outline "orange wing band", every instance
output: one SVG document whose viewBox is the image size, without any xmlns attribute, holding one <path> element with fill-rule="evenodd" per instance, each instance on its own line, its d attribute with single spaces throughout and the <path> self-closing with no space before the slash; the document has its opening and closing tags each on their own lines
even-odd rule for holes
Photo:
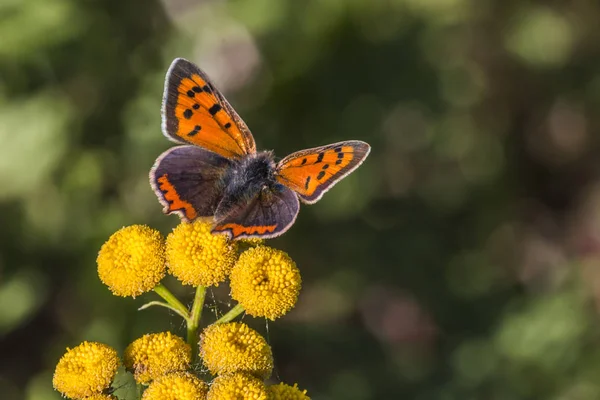
<svg viewBox="0 0 600 400">
<path fill-rule="evenodd" d="M 233 223 L 229 223 L 224 225 L 218 226 L 213 229 L 215 231 L 222 232 L 228 230 L 230 230 L 233 239 L 240 236 L 244 234 L 251 235 L 262 235 L 266 233 L 271 233 L 275 231 L 277 225 L 261 226 L 248 226 L 248 227 Z"/>
<path fill-rule="evenodd" d="M 168 212 L 180 211 L 184 212 L 186 218 L 190 221 L 196 218 L 197 214 L 195 210 L 192 205 L 188 202 L 181 199 L 178 194 L 174 187 L 168 180 L 167 174 L 165 174 L 160 177 L 157 180 L 159 184 L 159 188 L 163 194 L 165 199 L 169 203 L 168 208 Z"/>
</svg>

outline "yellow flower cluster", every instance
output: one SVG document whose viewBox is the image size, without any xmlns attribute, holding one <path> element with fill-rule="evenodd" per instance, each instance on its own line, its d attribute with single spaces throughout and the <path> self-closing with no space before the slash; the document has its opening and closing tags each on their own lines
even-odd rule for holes
<svg viewBox="0 0 600 400">
<path fill-rule="evenodd" d="M 72 349 L 67 349 L 67 351 L 59 361 L 56 367 L 53 379 L 53 384 L 54 388 L 65 396 L 75 399 L 83 399 L 87 397 L 100 395 L 104 390 L 108 388 L 113 380 L 119 366 L 120 361 L 116 351 L 109 346 L 101 343 L 93 342 L 85 342 Z"/>
<path fill-rule="evenodd" d="M 198 220 L 192 223 L 180 223 L 167 238 L 167 248 L 166 253 L 169 272 L 184 284 L 195 286 L 208 286 L 217 285 L 225 280 L 229 274 L 237 258 L 237 244 L 229 240 L 226 235 L 216 235 L 211 233 L 211 223 Z"/>
<path fill-rule="evenodd" d="M 121 229 L 112 235 L 106 243 L 102 246 L 97 259 L 98 274 L 102 282 L 107 285 L 114 295 L 125 297 L 129 296 L 134 297 L 152 289 L 159 283 L 166 273 L 165 262 L 165 248 L 162 235 L 157 231 L 146 226 L 140 225 L 134 225 Z"/>
<path fill-rule="evenodd" d="M 165 375 L 158 378 L 151 383 L 145 391 L 141 400 L 206 400 L 208 389 L 208 385 L 193 374 L 185 372 L 178 372 Z"/>
<path fill-rule="evenodd" d="M 97 260 L 99 277 L 115 295 L 134 297 L 154 289 L 167 303 L 151 302 L 143 306 L 160 305 L 170 308 L 183 317 L 188 327 L 188 340 L 195 337 L 201 315 L 206 286 L 217 285 L 229 277 L 231 285 L 231 297 L 239 302 L 222 321 L 230 321 L 244 311 L 253 316 L 274 319 L 281 317 L 295 306 L 301 286 L 300 273 L 293 260 L 284 252 L 264 245 L 262 239 L 231 241 L 226 235 L 211 234 L 211 223 L 198 220 L 191 223 L 181 223 L 170 233 L 165 241 L 159 232 L 146 226 L 136 225 L 123 228 L 113 234 L 101 248 Z M 131 343 L 124 351 L 124 366 L 132 373 L 137 383 L 147 386 L 142 395 L 143 400 L 310 400 L 305 391 L 282 383 L 270 386 L 265 385 L 264 380 L 269 378 L 273 369 L 273 357 L 271 347 L 260 334 L 243 323 L 235 322 L 222 323 L 218 322 L 204 329 L 199 342 L 199 355 L 209 372 L 216 376 L 210 386 L 191 371 L 192 347 L 181 338 L 168 332 L 144 335 Z M 120 363 L 116 351 L 103 344 L 85 342 L 64 354 L 57 366 L 53 381 L 54 387 L 65 396 L 79 400 L 118 400 L 108 391 Z M 193 307 L 187 308 L 160 283 L 167 271 L 184 284 L 197 286 Z"/>
<path fill-rule="evenodd" d="M 267 388 L 261 380 L 251 375 L 242 373 L 232 373 L 234 374 L 223 375 L 219 376 L 213 380 L 212 384 L 208 393 L 207 400 L 267 400 Z"/>
<path fill-rule="evenodd" d="M 191 361 L 191 348 L 183 339 L 168 332 L 147 334 L 131 343 L 125 350 L 124 355 L 124 363 L 126 368 L 133 373 L 136 381 L 144 384 L 159 377 L 171 372 L 184 371 L 190 367 Z"/>
<path fill-rule="evenodd" d="M 294 307 L 298 297 L 301 286 L 301 279 L 299 271 L 294 262 L 285 252 L 265 246 L 260 245 L 249 249 L 241 254 L 231 273 L 230 279 L 231 283 L 231 297 L 239 302 L 250 315 L 257 317 L 265 317 L 272 320 L 282 316 Z"/>
<path fill-rule="evenodd" d="M 200 339 L 200 354 L 205 365 L 213 375 L 218 375 L 236 372 L 245 372 L 263 379 L 269 378 L 273 368 L 273 360 L 271 348 L 260 334 L 243 323 L 229 323 L 212 325 L 205 329 Z"/>
<path fill-rule="evenodd" d="M 293 387 L 283 383 L 278 383 L 280 384 L 272 385 L 267 387 L 268 396 L 269 400 L 311 400 L 306 394 L 306 390 L 300 390 L 295 383 Z"/>
</svg>

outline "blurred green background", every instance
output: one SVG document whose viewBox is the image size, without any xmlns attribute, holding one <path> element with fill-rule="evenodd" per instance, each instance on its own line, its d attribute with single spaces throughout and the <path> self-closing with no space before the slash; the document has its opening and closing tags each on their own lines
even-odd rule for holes
<svg viewBox="0 0 600 400">
<path fill-rule="evenodd" d="M 269 244 L 288 251 L 300 267 L 305 285 L 294 311 L 273 323 L 255 319 L 252 324 L 270 339 L 277 363 L 274 381 L 297 382 L 315 399 L 513 400 L 518 399 L 586 400 L 600 398 L 600 18 L 600 4 L 595 0 L 552 1 L 480 0 L 261 0 L 253 1 L 135 0 L 0 0 L 0 398 L 7 399 L 49 400 L 61 398 L 50 386 L 53 368 L 66 347 L 94 339 L 122 349 L 143 333 L 168 329 L 183 334 L 180 320 L 161 309 L 135 310 L 154 295 L 133 299 L 113 297 L 97 278 L 95 259 L 101 244 L 118 228 L 134 223 L 149 224 L 167 234 L 179 219 L 163 215 L 146 177 L 156 157 L 171 145 L 161 134 L 159 114 L 164 75 L 173 57 L 186 57 L 206 70 L 252 129 L 259 148 L 274 149 L 280 158 L 295 150 L 347 139 L 367 140 L 374 148 L 363 166 L 313 206 L 304 206 L 293 229 Z M 227 308 L 227 288 L 223 286 L 210 295 L 209 309 Z M 167 280 L 167 285 L 188 301 L 194 290 Z"/>
</svg>

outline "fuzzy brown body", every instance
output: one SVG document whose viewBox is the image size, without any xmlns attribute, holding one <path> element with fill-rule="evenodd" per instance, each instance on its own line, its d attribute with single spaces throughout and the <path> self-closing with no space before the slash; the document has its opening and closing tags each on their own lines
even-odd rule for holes
<svg viewBox="0 0 600 400">
<path fill-rule="evenodd" d="M 271 191 L 277 191 L 282 189 L 284 186 L 277 182 L 275 176 L 276 166 L 272 152 L 266 151 L 247 155 L 240 159 L 231 161 L 231 164 L 224 173 L 222 182 L 223 192 L 223 196 L 218 205 L 215 215 L 217 218 L 227 215 L 231 208 L 240 203 L 249 203 L 258 195 L 262 193 L 266 198 Z"/>
</svg>

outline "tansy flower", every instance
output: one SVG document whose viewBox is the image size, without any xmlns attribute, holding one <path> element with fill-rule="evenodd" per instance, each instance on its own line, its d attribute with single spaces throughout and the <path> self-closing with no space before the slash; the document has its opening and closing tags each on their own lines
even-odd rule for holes
<svg viewBox="0 0 600 400">
<path fill-rule="evenodd" d="M 137 296 L 154 288 L 165 275 L 165 262 L 164 245 L 162 236 L 158 231 L 142 225 L 133 225 L 121 229 L 112 235 L 101 248 L 97 260 L 99 277 L 104 284 L 108 286 L 112 293 L 118 296 Z"/>
<path fill-rule="evenodd" d="M 180 223 L 167 238 L 167 260 L 169 272 L 185 284 L 195 286 L 206 286 L 217 285 L 226 279 L 235 262 L 237 254 L 237 245 L 228 239 L 226 235 L 214 235 L 210 232 L 211 224 L 197 219 L 194 223 Z"/>
<path fill-rule="evenodd" d="M 205 400 L 208 392 L 208 386 L 206 383 L 190 373 L 184 372 L 179 372 L 161 376 L 152 382 L 144 392 L 141 400 Z"/>
<path fill-rule="evenodd" d="M 295 383 L 293 387 L 283 383 L 278 383 L 280 384 L 268 386 L 267 389 L 269 400 L 311 400 L 306 394 L 306 390 L 301 391 Z"/>
<path fill-rule="evenodd" d="M 107 394 L 99 393 L 100 394 L 95 394 L 91 396 L 85 398 L 84 400 L 119 400 L 115 396 Z"/>
<path fill-rule="evenodd" d="M 285 314 L 295 305 L 301 286 L 301 277 L 298 269 L 293 261 L 285 252 L 265 246 L 258 246 L 249 249 L 241 254 L 231 273 L 231 297 L 239 302 L 250 315 L 257 317 L 265 317 L 273 320 Z"/>
<path fill-rule="evenodd" d="M 65 396 L 71 398 L 80 399 L 100 393 L 109 387 L 116 373 L 120 363 L 117 353 L 114 349 L 102 343 L 90 342 L 85 342 L 72 349 L 67 349 L 67 351 L 59 361 L 56 367 L 53 378 L 53 384 L 54 388 Z"/>
<path fill-rule="evenodd" d="M 131 343 L 125 350 L 124 357 L 124 363 L 127 369 L 133 373 L 136 381 L 144 384 L 163 375 L 172 372 L 183 371 L 189 368 L 191 361 L 191 348 L 183 339 L 168 332 L 147 334 Z"/>
<path fill-rule="evenodd" d="M 235 374 L 222 375 L 214 379 L 209 390 L 207 400 L 267 400 L 267 394 L 266 388 L 262 381 L 255 377 L 244 373 L 233 373 Z"/>
<path fill-rule="evenodd" d="M 265 379 L 270 376 L 273 366 L 273 359 L 271 349 L 263 337 L 243 323 L 214 324 L 205 329 L 200 339 L 200 354 L 206 366 L 213 375 L 224 374 L 235 372 L 246 372 Z"/>
</svg>

